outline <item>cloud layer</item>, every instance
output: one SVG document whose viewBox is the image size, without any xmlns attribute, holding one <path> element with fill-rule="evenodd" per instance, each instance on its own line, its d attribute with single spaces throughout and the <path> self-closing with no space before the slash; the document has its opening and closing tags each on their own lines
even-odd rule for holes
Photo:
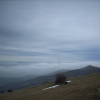
<svg viewBox="0 0 100 100">
<path fill-rule="evenodd" d="M 0 12 L 0 17 L 1 15 L 0 22 L 0 61 L 14 61 L 19 62 L 17 61 L 32 62 L 40 63 L 38 62 L 52 63 L 56 63 L 59 57 L 63 63 L 74 62 L 76 63 L 81 62 L 85 62 L 89 61 L 94 62 L 100 61 L 100 10 L 99 12 L 100 6 L 100 1 L 97 0 L 93 1 L 71 0 L 73 1 L 67 0 L 68 1 L 62 0 L 57 0 L 59 1 L 54 0 L 50 1 L 49 0 L 25 1 L 14 1 L 10 0 L 12 1 L 0 1 L 0 9 L 2 9 Z"/>
<path fill-rule="evenodd" d="M 70 70 L 82 68 L 88 65 L 92 64 L 94 66 L 100 67 L 99 64 L 100 66 L 100 61 L 98 62 L 86 61 L 88 62 L 79 62 L 73 63 L 75 62 L 65 63 L 60 62 L 54 63 L 47 63 L 41 62 L 43 63 L 39 62 L 41 63 L 28 63 L 30 62 L 22 63 L 18 62 L 20 63 L 13 62 L 12 64 L 12 62 L 8 62 L 4 63 L 3 62 L 1 63 L 0 61 L 0 77 L 20 77 L 30 75 L 34 75 L 36 76 L 43 75 L 56 71 L 64 69 L 66 70 Z"/>
</svg>

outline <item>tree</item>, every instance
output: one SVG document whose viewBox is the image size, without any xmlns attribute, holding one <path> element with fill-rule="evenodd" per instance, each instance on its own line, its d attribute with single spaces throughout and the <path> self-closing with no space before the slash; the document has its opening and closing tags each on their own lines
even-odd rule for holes
<svg viewBox="0 0 100 100">
<path fill-rule="evenodd" d="M 4 93 L 2 90 L 0 93 Z"/>
<path fill-rule="evenodd" d="M 9 89 L 8 92 L 13 92 L 13 90 L 11 89 Z"/>
<path fill-rule="evenodd" d="M 67 79 L 66 76 L 65 76 L 61 74 L 57 74 L 56 77 L 55 83 L 56 85 L 59 84 L 65 83 Z"/>
</svg>

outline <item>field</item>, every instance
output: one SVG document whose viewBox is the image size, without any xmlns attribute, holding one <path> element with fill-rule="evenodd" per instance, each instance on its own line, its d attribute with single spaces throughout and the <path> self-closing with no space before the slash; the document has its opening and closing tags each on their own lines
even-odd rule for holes
<svg viewBox="0 0 100 100">
<path fill-rule="evenodd" d="M 68 79 L 72 81 L 72 82 L 67 84 L 66 86 L 66 84 L 62 84 L 59 86 L 53 89 L 45 90 L 43 90 L 43 89 L 48 87 L 54 85 L 54 82 L 48 83 L 43 84 L 39 86 L 26 88 L 20 90 L 16 90 L 12 92 L 6 93 L 1 93 L 0 96 L 0 100 L 100 100 L 100 74 L 94 74 L 90 75 L 82 77 L 79 77 Z"/>
</svg>

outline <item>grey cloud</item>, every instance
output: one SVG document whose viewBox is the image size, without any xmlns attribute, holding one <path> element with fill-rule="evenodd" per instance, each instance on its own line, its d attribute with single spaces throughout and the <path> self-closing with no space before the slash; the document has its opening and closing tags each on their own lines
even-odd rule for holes
<svg viewBox="0 0 100 100">
<path fill-rule="evenodd" d="M 99 47 L 100 41 L 99 27 L 100 25 L 100 15 L 99 10 L 100 6 L 100 1 L 82 1 L 78 0 L 70 1 L 61 0 L 57 1 L 52 1 L 38 0 L 36 1 L 0 1 L 0 8 L 3 10 L 0 12 L 1 16 L 1 21 L 0 26 L 1 24 L 0 37 L 0 56 L 2 56 L 1 60 L 3 59 L 8 60 L 8 58 L 12 60 L 14 59 L 18 61 L 18 59 L 27 61 L 31 60 L 31 62 L 34 58 L 34 62 L 55 62 L 58 57 L 60 57 L 61 58 L 63 62 L 72 61 L 70 62 L 79 61 L 88 61 L 86 60 L 93 61 L 100 60 L 99 56 L 100 45 Z"/>
<path fill-rule="evenodd" d="M 0 67 L 0 76 L 3 77 L 10 77 L 14 76 L 12 77 L 17 77 L 29 75 L 41 75 L 49 73 L 54 71 L 59 70 L 59 66 L 58 62 L 56 63 L 33 63 L 29 64 L 21 65 L 20 64 L 14 67 L 15 66 L 7 67 Z M 94 62 L 89 61 L 85 62 L 74 62 L 64 63 L 60 63 L 60 69 L 76 69 L 84 67 L 90 64 L 95 65 L 93 66 L 98 66 L 98 68 L 100 64 L 100 60 L 99 62 Z"/>
</svg>

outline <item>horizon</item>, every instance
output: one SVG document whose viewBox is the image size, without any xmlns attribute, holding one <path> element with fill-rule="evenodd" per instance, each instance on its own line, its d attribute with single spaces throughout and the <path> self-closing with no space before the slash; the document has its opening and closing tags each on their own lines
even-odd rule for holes
<svg viewBox="0 0 100 100">
<path fill-rule="evenodd" d="M 40 63 L 27 62 L 23 63 L 25 62 L 20 63 L 18 62 L 8 63 L 10 62 L 6 63 L 8 64 L 2 65 L 2 63 L 0 63 L 0 67 L 1 65 L 4 67 L 0 68 L 0 77 L 7 78 L 17 78 L 31 76 L 42 76 L 46 74 L 49 74 L 56 71 L 66 70 L 70 70 L 68 71 L 73 70 L 80 69 L 86 67 L 90 65 L 96 67 L 100 68 L 98 61 L 97 63 L 95 63 L 89 64 L 92 62 L 87 62 L 81 63 L 83 62 L 79 63 L 61 63 L 59 68 L 59 63 L 42 63 L 44 62 Z"/>
</svg>

